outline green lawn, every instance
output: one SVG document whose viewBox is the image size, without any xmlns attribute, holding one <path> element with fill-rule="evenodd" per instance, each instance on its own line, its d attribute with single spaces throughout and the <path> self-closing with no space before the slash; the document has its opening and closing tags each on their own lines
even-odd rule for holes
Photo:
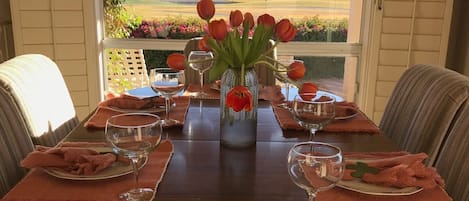
<svg viewBox="0 0 469 201">
<path fill-rule="evenodd" d="M 265 13 L 269 13 L 277 18 L 301 18 L 305 16 L 313 16 L 317 15 L 324 18 L 343 18 L 348 16 L 349 10 L 350 0 L 232 0 L 226 0 L 230 3 L 216 4 L 216 18 L 227 17 L 231 10 L 239 9 L 243 12 L 251 12 L 255 17 Z M 197 14 L 194 0 L 192 4 L 188 3 L 173 3 L 153 0 L 126 0 L 126 7 L 129 12 L 142 17 L 145 19 L 150 19 L 154 17 L 162 17 L 179 15 L 186 16 L 194 16 Z M 184 1 L 188 2 L 189 0 Z"/>
</svg>

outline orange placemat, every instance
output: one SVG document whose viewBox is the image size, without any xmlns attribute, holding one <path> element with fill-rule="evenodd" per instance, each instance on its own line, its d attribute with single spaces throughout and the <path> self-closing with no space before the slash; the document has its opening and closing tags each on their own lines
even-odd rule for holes
<svg viewBox="0 0 469 201">
<path fill-rule="evenodd" d="M 374 134 L 379 133 L 379 129 L 370 119 L 366 117 L 367 116 L 360 111 L 356 116 L 350 119 L 344 120 L 334 120 L 321 131 L 328 132 L 335 132 L 340 133 L 345 132 Z M 273 111 L 281 128 L 285 130 L 287 129 L 298 130 L 304 130 L 296 121 L 293 117 L 289 110 L 279 107 L 274 104 L 272 104 Z"/>
<path fill-rule="evenodd" d="M 89 118 L 87 122 L 83 125 L 88 128 L 104 128 L 106 124 L 107 119 L 114 115 L 123 113 L 107 107 L 98 106 L 98 107 L 94 114 Z M 172 98 L 176 102 L 176 106 L 171 108 L 171 110 L 169 114 L 171 118 L 178 120 L 180 123 L 173 126 L 182 126 L 184 123 L 186 115 L 189 105 L 190 101 L 190 97 L 182 96 Z M 161 118 L 165 118 L 165 111 L 158 113 Z"/>
<path fill-rule="evenodd" d="M 316 201 L 331 201 L 329 200 L 337 201 L 408 201 L 453 201 L 449 196 L 442 188 L 438 186 L 432 189 L 426 189 L 414 194 L 410 195 L 388 196 L 390 195 L 372 195 L 360 193 L 340 188 L 341 187 L 335 187 L 330 190 L 321 192 L 317 194 Z"/>
<path fill-rule="evenodd" d="M 132 188 L 134 184 L 134 177 L 132 173 L 127 175 L 110 179 L 97 180 L 93 181 L 79 181 L 56 178 L 46 173 L 40 169 L 32 169 L 30 173 L 13 188 L 1 201 L 26 200 L 53 200 L 57 201 L 66 200 L 81 200 L 120 201 L 118 195 L 123 192 Z M 141 187 L 145 187 L 152 188 L 156 190 L 165 173 L 168 164 L 173 153 L 173 145 L 171 141 L 167 140 L 162 143 L 156 150 L 149 155 L 149 159 L 146 165 L 139 171 L 139 182 Z"/>
</svg>

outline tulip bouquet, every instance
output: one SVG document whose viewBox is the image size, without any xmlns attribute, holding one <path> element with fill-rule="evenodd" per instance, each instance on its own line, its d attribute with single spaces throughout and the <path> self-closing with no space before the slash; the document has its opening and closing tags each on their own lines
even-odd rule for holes
<svg viewBox="0 0 469 201">
<path fill-rule="evenodd" d="M 269 56 L 274 50 L 277 45 L 282 42 L 286 43 L 292 40 L 296 36 L 296 31 L 289 19 L 282 19 L 277 22 L 274 17 L 268 14 L 264 14 L 258 17 L 256 23 L 252 14 L 248 12 L 244 13 L 238 10 L 231 11 L 228 24 L 224 19 L 216 20 L 212 19 L 215 13 L 215 6 L 213 0 L 200 0 L 197 4 L 197 10 L 199 17 L 206 21 L 208 25 L 207 32 L 199 42 L 197 47 L 201 50 L 210 51 L 214 52 L 214 64 L 210 71 L 209 76 L 212 81 L 218 79 L 228 67 L 240 71 L 240 81 L 239 86 L 234 87 L 227 95 L 227 106 L 236 111 L 240 111 L 244 109 L 248 112 L 252 107 L 252 96 L 249 91 L 245 86 L 245 72 L 257 64 L 262 64 L 279 75 L 283 79 L 297 86 L 301 92 L 315 93 L 317 89 L 316 85 L 312 83 L 305 83 L 301 86 L 297 85 L 296 81 L 302 78 L 305 73 L 305 67 L 303 63 L 299 62 L 294 62 L 289 65 L 285 65 L 277 61 L 276 59 Z M 179 53 L 174 53 L 167 58 L 167 63 L 171 68 L 184 69 L 187 63 L 187 61 L 183 55 Z M 271 42 L 271 39 L 275 41 L 271 48 L 266 49 L 267 44 Z M 281 76 L 285 71 L 287 76 Z"/>
</svg>

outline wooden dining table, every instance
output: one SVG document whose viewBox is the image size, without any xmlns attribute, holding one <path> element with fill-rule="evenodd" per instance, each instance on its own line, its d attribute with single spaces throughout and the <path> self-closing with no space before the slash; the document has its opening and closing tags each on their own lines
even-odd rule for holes
<svg viewBox="0 0 469 201">
<path fill-rule="evenodd" d="M 273 111 L 272 106 L 269 101 L 260 100 L 258 110 L 257 141 L 255 146 L 239 149 L 229 148 L 221 146 L 219 140 L 219 100 L 191 99 L 183 127 L 164 128 L 164 133 L 172 142 L 174 146 L 174 152 L 163 178 L 158 187 L 155 199 L 159 201 L 184 200 L 210 201 L 231 200 L 267 200 L 271 201 L 282 200 L 307 200 L 306 192 L 294 184 L 289 177 L 287 169 L 287 156 L 289 149 L 296 143 L 308 140 L 309 131 L 283 130 L 279 125 Z M 319 131 L 313 140 L 334 144 L 344 151 L 363 152 L 385 152 L 400 150 L 386 136 L 380 133 L 376 134 L 352 133 L 335 133 Z M 88 129 L 83 126 L 84 120 L 75 130 L 66 137 L 64 141 L 104 141 L 104 129 Z"/>
</svg>

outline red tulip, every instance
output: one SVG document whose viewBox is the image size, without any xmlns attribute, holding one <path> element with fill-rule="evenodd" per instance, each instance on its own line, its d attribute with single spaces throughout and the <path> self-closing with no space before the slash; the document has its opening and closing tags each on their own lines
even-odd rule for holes
<svg viewBox="0 0 469 201">
<path fill-rule="evenodd" d="M 296 30 L 289 20 L 287 19 L 282 19 L 282 20 L 278 22 L 275 26 L 275 33 L 278 39 L 283 42 L 287 42 L 292 40 L 295 36 L 296 34 Z"/>
<path fill-rule="evenodd" d="M 235 11 L 231 11 L 230 14 L 230 25 L 233 27 L 238 27 L 243 21 L 243 16 L 241 12 L 242 11 L 236 10 Z"/>
<path fill-rule="evenodd" d="M 223 41 L 227 35 L 227 27 L 225 21 L 222 19 L 218 20 L 214 20 L 209 23 L 208 29 L 211 37 L 218 41 Z"/>
<path fill-rule="evenodd" d="M 268 14 L 264 14 L 260 16 L 259 16 L 257 20 L 258 25 L 259 24 L 263 24 L 265 26 L 269 27 L 273 27 L 275 24 L 275 18 L 272 16 Z"/>
<path fill-rule="evenodd" d="M 244 15 L 243 25 L 247 23 L 249 23 L 249 29 L 252 29 L 254 26 L 254 18 L 252 14 L 248 12 L 247 11 Z"/>
<path fill-rule="evenodd" d="M 309 82 L 305 82 L 301 87 L 298 93 L 304 101 L 305 100 L 310 100 L 315 97 L 318 90 L 318 88 L 316 84 Z"/>
<path fill-rule="evenodd" d="M 288 70 L 287 75 L 290 79 L 295 80 L 295 81 L 300 79 L 304 76 L 306 69 L 303 63 L 298 61 L 294 61 L 296 62 L 291 63 L 289 67 L 289 72 Z"/>
<path fill-rule="evenodd" d="M 226 99 L 226 106 L 233 109 L 233 111 L 238 112 L 244 109 L 249 112 L 252 109 L 253 105 L 253 99 L 252 95 L 246 86 L 236 86 L 230 90 L 227 94 Z"/>
<path fill-rule="evenodd" d="M 172 53 L 167 57 L 167 61 L 166 62 L 169 67 L 175 70 L 184 70 L 185 68 L 185 57 L 183 54 L 179 53 Z"/>
<path fill-rule="evenodd" d="M 208 21 L 209 20 L 214 16 L 215 12 L 215 6 L 212 0 L 200 0 L 197 4 L 197 10 L 199 17 L 203 19 Z"/>
<path fill-rule="evenodd" d="M 204 51 L 209 51 L 210 49 L 210 47 L 208 41 L 209 36 L 208 35 L 204 35 L 202 39 L 198 41 L 198 49 Z"/>
</svg>

